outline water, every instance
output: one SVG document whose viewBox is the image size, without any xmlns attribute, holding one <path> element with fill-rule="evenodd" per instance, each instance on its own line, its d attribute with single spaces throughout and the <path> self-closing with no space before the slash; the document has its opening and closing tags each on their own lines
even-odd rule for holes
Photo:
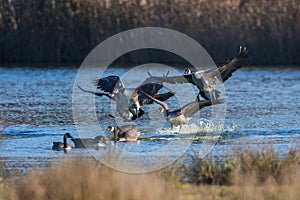
<svg viewBox="0 0 300 200">
<path fill-rule="evenodd" d="M 300 68 L 284 67 L 252 67 L 244 68 L 235 73 L 225 84 L 226 96 L 226 117 L 223 129 L 220 134 L 216 134 L 214 125 L 204 117 L 209 114 L 209 110 L 203 110 L 204 118 L 191 121 L 190 126 L 184 127 L 180 134 L 175 134 L 157 113 L 158 105 L 147 106 L 143 108 L 150 113 L 137 121 L 142 133 L 140 141 L 135 143 L 119 143 L 115 145 L 110 141 L 108 150 L 94 150 L 74 149 L 67 153 L 51 150 L 52 141 L 61 141 L 64 133 L 69 131 L 74 137 L 79 137 L 73 120 L 72 105 L 73 88 L 78 69 L 70 68 L 63 68 L 53 69 L 45 68 L 39 69 L 27 67 L 23 68 L 0 68 L 0 77 L 1 83 L 0 92 L 1 96 L 0 103 L 1 119 L 0 130 L 2 134 L 0 141 L 0 158 L 5 170 L 25 173 L 32 168 L 44 168 L 62 159 L 71 159 L 75 156 L 93 157 L 98 159 L 110 157 L 113 151 L 118 150 L 121 154 L 115 167 L 125 171 L 139 171 L 142 167 L 144 171 L 154 170 L 144 165 L 160 168 L 174 160 L 187 150 L 189 152 L 198 152 L 200 156 L 209 152 L 209 157 L 221 160 L 226 156 L 234 155 L 237 148 L 250 146 L 254 149 L 272 145 L 278 151 L 283 154 L 291 148 L 300 147 Z M 109 108 L 110 103 L 109 99 L 96 97 L 96 113 L 100 126 L 87 126 L 86 137 L 93 137 L 99 133 L 99 127 L 104 128 L 116 122 L 106 116 L 111 112 Z M 126 84 L 133 87 L 132 79 L 139 79 L 141 74 L 148 75 L 143 70 L 127 76 Z M 113 68 L 108 70 L 107 74 L 123 74 L 127 70 L 119 68 Z M 161 130 L 153 129 L 148 117 L 154 119 L 155 126 L 159 126 Z M 159 68 L 151 68 L 151 74 L 163 74 Z M 173 98 L 167 101 L 172 108 L 178 106 Z M 179 85 L 172 89 L 184 88 L 188 85 Z M 103 133 L 108 137 L 113 137 L 108 132 Z M 90 83 L 82 83 L 85 87 Z M 82 105 L 86 102 L 82 100 Z"/>
</svg>

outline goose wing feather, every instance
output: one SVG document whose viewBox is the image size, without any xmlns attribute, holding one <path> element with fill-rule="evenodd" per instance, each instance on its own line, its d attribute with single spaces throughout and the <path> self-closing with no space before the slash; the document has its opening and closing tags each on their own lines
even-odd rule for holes
<svg viewBox="0 0 300 200">
<path fill-rule="evenodd" d="M 101 78 L 97 78 L 93 80 L 94 84 L 98 87 L 96 88 L 103 90 L 104 92 L 113 93 L 113 91 L 116 87 L 116 89 L 121 89 L 125 87 L 123 82 L 122 81 L 119 76 L 106 76 L 108 77 Z"/>
<path fill-rule="evenodd" d="M 160 83 L 158 84 L 167 83 L 173 84 L 180 83 L 190 83 L 194 84 L 193 79 L 192 81 L 193 74 L 185 74 L 187 75 L 177 76 L 164 77 L 152 76 L 150 77 L 145 80 L 144 83 Z"/>
<path fill-rule="evenodd" d="M 110 93 L 105 93 L 95 92 L 83 89 L 81 86 L 77 85 L 78 88 L 82 91 L 88 93 L 93 94 L 97 96 L 101 96 L 99 97 L 104 96 L 106 96 L 111 99 L 113 98 L 112 94 Z"/>
<path fill-rule="evenodd" d="M 203 100 L 205 101 L 193 102 L 188 104 L 183 107 L 182 106 L 181 112 L 187 117 L 191 117 L 197 112 L 201 109 L 205 107 L 217 104 L 223 103 L 225 101 L 223 100 Z"/>
<path fill-rule="evenodd" d="M 161 101 L 165 101 L 175 95 L 175 93 L 173 92 L 168 92 L 166 93 L 154 95 L 154 98 Z"/>
<path fill-rule="evenodd" d="M 162 106 L 165 110 L 169 110 L 169 108 L 167 104 L 157 99 L 156 99 L 143 91 L 144 90 L 140 90 L 140 92 L 155 102 Z"/>
<path fill-rule="evenodd" d="M 137 126 L 135 125 L 126 125 L 118 127 L 119 130 L 123 132 L 127 132 L 133 130 L 137 131 Z"/>
<path fill-rule="evenodd" d="M 242 47 L 242 45 L 239 50 L 238 55 L 234 58 L 230 60 L 220 67 L 219 67 L 216 69 L 210 70 L 207 72 L 208 76 L 213 77 L 217 77 L 219 80 L 224 82 L 231 77 L 234 72 L 240 68 L 245 65 L 245 64 L 248 59 L 249 55 L 249 51 L 246 47 Z"/>
<path fill-rule="evenodd" d="M 143 106 L 145 105 L 153 102 L 154 101 L 145 95 L 146 94 L 140 93 L 141 90 L 145 92 L 151 96 L 155 96 L 157 93 L 163 86 L 162 84 L 153 83 L 150 83 L 142 85 L 136 89 L 136 92 L 139 94 L 138 99 L 139 102 L 141 106 Z"/>
</svg>

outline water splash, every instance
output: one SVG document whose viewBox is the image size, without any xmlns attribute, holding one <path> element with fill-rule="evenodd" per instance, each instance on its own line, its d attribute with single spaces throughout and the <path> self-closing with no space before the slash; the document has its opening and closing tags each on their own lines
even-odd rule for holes
<svg viewBox="0 0 300 200">
<path fill-rule="evenodd" d="M 181 129 L 182 130 L 179 130 L 179 126 L 174 128 L 173 130 L 169 128 L 158 129 L 158 133 L 161 134 L 186 134 L 209 133 L 220 133 L 224 131 L 224 129 L 223 124 L 217 124 L 212 120 L 201 118 L 198 125 L 194 123 L 188 124 L 190 125 L 183 125 Z M 230 127 L 226 128 L 226 131 L 235 129 L 235 126 Z"/>
</svg>

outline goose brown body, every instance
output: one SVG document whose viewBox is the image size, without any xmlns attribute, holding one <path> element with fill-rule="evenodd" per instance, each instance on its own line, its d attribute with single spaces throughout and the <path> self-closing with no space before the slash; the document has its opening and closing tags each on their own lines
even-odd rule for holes
<svg viewBox="0 0 300 200">
<path fill-rule="evenodd" d="M 117 127 L 109 126 L 107 129 L 108 131 L 113 132 L 114 136 L 114 142 L 119 141 L 129 142 L 133 142 L 138 140 L 139 134 L 137 126 L 133 125 L 126 125 L 124 126 Z"/>
</svg>

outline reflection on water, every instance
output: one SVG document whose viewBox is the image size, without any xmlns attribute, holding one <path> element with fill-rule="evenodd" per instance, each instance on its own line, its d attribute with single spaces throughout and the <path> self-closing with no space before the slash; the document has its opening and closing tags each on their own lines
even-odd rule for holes
<svg viewBox="0 0 300 200">
<path fill-rule="evenodd" d="M 284 68 L 274 67 L 264 68 L 257 67 L 240 69 L 225 85 L 226 93 L 226 118 L 222 135 L 214 137 L 212 131 L 208 131 L 208 124 L 204 121 L 192 122 L 189 129 L 186 129 L 185 134 L 175 135 L 169 131 L 167 124 L 162 130 L 150 133 L 147 127 L 149 116 L 156 115 L 153 110 L 146 109 L 150 115 L 141 118 L 138 122 L 141 127 L 143 139 L 137 143 L 118 143 L 116 147 L 122 150 L 144 153 L 143 158 L 150 152 L 154 152 L 167 146 L 172 151 L 176 151 L 176 142 L 170 146 L 172 139 L 188 140 L 192 144 L 189 151 L 201 151 L 206 141 L 210 140 L 217 143 L 212 149 L 211 154 L 218 159 L 225 155 L 234 154 L 236 148 L 248 144 L 255 148 L 261 148 L 261 145 L 273 145 L 279 152 L 286 152 L 290 147 L 300 146 L 300 83 L 300 68 Z M 61 141 L 64 133 L 69 132 L 74 136 L 78 137 L 72 118 L 72 98 L 73 86 L 78 69 L 69 68 L 65 69 L 0 68 L 0 78 L 1 82 L 0 93 L 1 97 L 0 102 L 0 130 L 2 134 L 0 141 L 0 160 L 5 161 L 5 168 L 17 170 L 24 172 L 33 167 L 45 167 L 59 160 L 83 154 L 89 157 L 91 152 L 80 149 L 73 150 L 67 154 L 51 150 L 52 141 Z M 101 127 L 105 128 L 114 122 L 107 115 L 111 113 L 109 109 L 110 101 L 104 98 L 95 98 L 97 110 L 97 116 Z M 123 74 L 126 70 L 113 67 L 107 74 Z M 151 69 L 151 73 L 162 74 L 160 69 Z M 95 131 L 91 127 L 89 137 L 95 137 Z M 169 103 L 176 108 L 176 104 L 171 99 Z M 195 138 L 195 128 L 199 133 Z M 109 133 L 105 133 L 109 137 L 113 136 Z M 160 157 L 165 155 L 156 155 Z"/>
</svg>

